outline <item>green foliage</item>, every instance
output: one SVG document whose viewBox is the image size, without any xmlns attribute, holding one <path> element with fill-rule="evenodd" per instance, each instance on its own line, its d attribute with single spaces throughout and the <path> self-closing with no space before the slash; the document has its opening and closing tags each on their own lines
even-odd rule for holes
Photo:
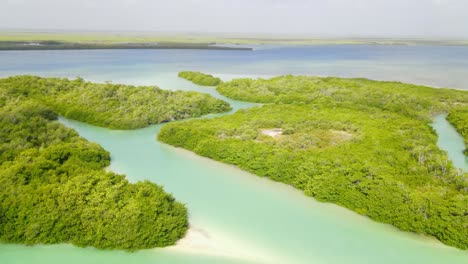
<svg viewBox="0 0 468 264">
<path fill-rule="evenodd" d="M 88 142 L 80 137 L 72 130 L 65 127 L 58 122 L 56 113 L 38 101 L 33 94 L 39 90 L 11 84 L 0 88 L 0 241 L 11 243 L 41 244 L 71 243 L 81 246 L 133 250 L 172 245 L 185 234 L 188 227 L 186 208 L 159 186 L 150 182 L 130 183 L 122 176 L 104 170 L 110 163 L 110 154 L 96 144 Z"/>
<path fill-rule="evenodd" d="M 15 96 L 27 96 L 40 101 L 51 108 L 59 114 L 69 118 L 113 129 L 133 129 L 164 122 L 201 116 L 210 113 L 218 113 L 227 111 L 231 109 L 228 103 L 205 94 L 195 92 L 173 91 L 162 90 L 156 87 L 136 87 L 127 85 L 109 84 L 97 84 L 86 82 L 79 78 L 74 80 L 51 78 L 43 78 L 31 76 L 17 76 L 0 80 L 0 88 Z"/>
<path fill-rule="evenodd" d="M 221 79 L 210 75 L 199 72 L 187 71 L 181 71 L 183 72 L 179 72 L 178 76 L 193 82 L 193 83 L 204 86 L 217 86 L 223 83 Z"/>
<path fill-rule="evenodd" d="M 296 76 L 288 75 L 267 79 L 237 79 L 220 85 L 217 89 L 220 93 L 233 99 L 259 103 L 310 104 L 336 106 L 357 109 L 370 109 L 375 108 L 420 118 L 429 118 L 432 113 L 439 112 L 463 102 L 468 102 L 468 92 L 446 89 L 439 89 L 396 82 L 385 82 L 362 79 L 351 79 L 331 77 L 324 77 Z"/>
<path fill-rule="evenodd" d="M 235 165 L 261 176 L 286 183 L 321 201 L 339 204 L 378 221 L 391 224 L 403 230 L 435 236 L 444 243 L 464 249 L 468 248 L 467 218 L 468 214 L 468 174 L 454 169 L 445 152 L 436 147 L 437 136 L 429 125 L 432 114 L 449 110 L 454 124 L 466 125 L 468 119 L 454 109 L 468 103 L 468 92 L 433 88 L 388 82 L 379 82 L 360 79 L 321 78 L 294 76 L 286 76 L 265 80 L 242 79 L 223 84 L 217 88 L 223 94 L 236 99 L 270 104 L 240 111 L 232 115 L 206 120 L 194 120 L 169 124 L 163 127 L 159 135 L 159 139 L 172 145 L 185 148 L 204 156 Z"/>
</svg>

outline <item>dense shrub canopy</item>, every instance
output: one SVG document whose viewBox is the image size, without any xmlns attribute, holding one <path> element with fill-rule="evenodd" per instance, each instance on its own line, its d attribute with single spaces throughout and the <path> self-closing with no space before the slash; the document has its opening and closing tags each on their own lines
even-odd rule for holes
<svg viewBox="0 0 468 264">
<path fill-rule="evenodd" d="M 263 103 L 290 104 L 311 104 L 322 105 L 371 110 L 375 109 L 394 112 L 411 117 L 428 121 L 434 113 L 449 112 L 448 119 L 464 137 L 468 147 L 468 92 L 461 90 L 446 89 L 394 82 L 375 81 L 361 78 L 353 79 L 330 77 L 297 76 L 287 75 L 268 79 L 237 79 L 220 85 L 217 89 L 220 93 L 233 99 L 252 102 Z"/>
<path fill-rule="evenodd" d="M 193 83 L 204 86 L 217 86 L 221 84 L 222 80 L 219 78 L 206 74 L 200 72 L 186 71 L 182 71 L 184 72 L 179 72 L 178 76 L 193 82 Z"/>
<path fill-rule="evenodd" d="M 434 113 L 446 111 L 450 113 L 452 122 L 459 129 L 468 123 L 468 119 L 461 114 L 468 104 L 468 92 L 424 87 L 398 83 L 373 81 L 360 79 L 321 78 L 297 76 L 286 76 L 265 80 L 238 79 L 221 85 L 217 88 L 221 93 L 234 99 L 266 103 L 263 107 L 241 110 L 232 115 L 208 120 L 195 120 L 165 125 L 159 135 L 159 139 L 170 144 L 191 150 L 201 155 L 235 165 L 259 175 L 289 184 L 322 201 L 331 202 L 344 206 L 378 221 L 392 224 L 401 229 L 434 236 L 444 243 L 464 249 L 468 248 L 468 195 L 468 175 L 454 168 L 444 152 L 436 146 L 437 136 L 429 124 Z"/>
<path fill-rule="evenodd" d="M 110 162 L 109 153 L 96 144 L 88 142 L 69 129 L 57 122 L 57 113 L 30 93 L 40 92 L 30 88 L 35 86 L 31 82 L 29 87 L 13 83 L 17 78 L 1 80 L 0 91 L 0 241 L 12 243 L 40 244 L 71 243 L 81 246 L 93 246 L 99 248 L 111 248 L 132 250 L 172 245 L 185 234 L 188 226 L 187 213 L 185 207 L 168 194 L 159 186 L 149 182 L 129 183 L 124 176 L 104 171 Z M 59 89 L 60 86 L 51 82 L 50 86 L 45 84 L 39 87 Z M 62 92 L 58 91 L 53 96 L 58 96 Z M 23 77 L 25 81 L 33 77 Z"/>
<path fill-rule="evenodd" d="M 136 87 L 127 85 L 111 84 L 98 84 L 85 81 L 79 78 L 74 80 L 51 78 L 43 78 L 31 76 L 17 76 L 0 80 L 0 89 L 4 89 L 13 94 L 22 94 L 40 101 L 62 116 L 100 126 L 116 129 L 132 129 L 145 127 L 149 125 L 175 120 L 200 116 L 204 114 L 225 112 L 231 109 L 228 103 L 208 95 L 195 92 L 175 91 L 162 90 L 156 87 Z"/>
</svg>

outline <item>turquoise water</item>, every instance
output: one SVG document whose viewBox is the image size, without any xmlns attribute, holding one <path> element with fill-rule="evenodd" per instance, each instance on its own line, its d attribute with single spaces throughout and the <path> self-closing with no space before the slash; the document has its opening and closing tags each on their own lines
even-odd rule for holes
<svg viewBox="0 0 468 264">
<path fill-rule="evenodd" d="M 151 263 L 174 264 L 194 263 L 195 264 L 214 264 L 223 263 L 227 264 L 252 263 L 256 262 L 246 262 L 224 258 L 189 254 L 165 252 L 147 250 L 134 253 L 129 253 L 121 251 L 104 251 L 93 249 L 88 249 L 78 248 L 68 245 L 46 246 L 36 246 L 32 247 L 13 245 L 2 245 L 0 248 L 0 262 L 3 264 L 13 264 L 22 263 L 26 264 L 37 263 L 48 263 L 87 264 L 110 264 L 129 263 L 142 264 Z"/>
<path fill-rule="evenodd" d="M 438 139 L 438 146 L 443 150 L 447 152 L 449 158 L 453 163 L 455 167 L 460 169 L 464 171 L 468 171 L 468 158 L 464 155 L 465 145 L 463 137 L 459 134 L 456 130 L 446 119 L 446 114 L 435 116 L 433 125 L 431 126 L 435 129 L 439 136 Z"/>
<path fill-rule="evenodd" d="M 468 252 L 448 247 L 433 239 L 399 231 L 390 226 L 377 223 L 336 205 L 319 203 L 291 187 L 255 176 L 231 166 L 219 163 L 158 142 L 156 136 L 162 125 L 131 131 L 109 130 L 62 118 L 62 123 L 77 130 L 81 136 L 100 144 L 111 153 L 112 161 L 110 170 L 126 174 L 130 181 L 148 179 L 161 185 L 189 208 L 191 230 L 195 230 L 195 238 L 180 247 L 139 251 L 132 253 L 79 248 L 68 245 L 40 246 L 0 245 L 0 263 L 189 263 L 384 263 L 468 263 Z M 46 75 L 74 76 L 79 75 L 91 80 L 144 84 L 156 84 L 164 88 L 174 88 L 203 91 L 224 99 L 212 88 L 200 87 L 178 78 L 177 71 L 189 67 L 214 67 L 212 73 L 219 73 L 225 80 L 237 76 L 239 72 L 229 70 L 229 62 L 233 62 L 239 71 L 243 62 L 253 68 L 259 67 L 253 74 L 277 74 L 278 65 L 266 69 L 259 66 L 269 61 L 274 65 L 277 60 L 290 55 L 295 60 L 296 49 L 270 58 L 264 53 L 255 55 L 260 59 L 249 61 L 233 57 L 224 64 L 219 63 L 224 53 L 210 53 L 202 64 L 200 56 L 207 55 L 206 51 L 190 51 L 178 53 L 170 51 L 159 51 L 163 55 L 158 62 L 147 62 L 148 58 L 157 60 L 152 52 L 143 57 L 137 52 L 78 52 L 72 54 L 65 52 L 53 52 L 31 53 L 27 56 L 20 52 L 16 58 L 0 53 L 0 74 L 32 73 Z M 235 109 L 251 107 L 255 105 L 229 100 Z M 20 59 L 30 57 L 31 65 L 20 66 Z M 338 68 L 343 67 L 332 58 L 322 58 Z M 369 64 L 375 57 L 372 50 L 364 64 Z M 423 64 L 418 59 L 419 55 L 415 56 L 416 64 Z M 14 62 L 10 68 L 7 64 L 9 60 Z M 128 60 L 128 65 L 118 62 Z M 346 55 L 348 50 L 338 52 Z M 448 136 L 449 143 L 454 137 Z M 162 66 L 168 63 L 167 70 Z M 285 67 L 283 73 L 289 73 Z M 466 79 L 460 83 L 468 83 Z M 444 83 L 443 77 L 439 82 Z"/>
</svg>

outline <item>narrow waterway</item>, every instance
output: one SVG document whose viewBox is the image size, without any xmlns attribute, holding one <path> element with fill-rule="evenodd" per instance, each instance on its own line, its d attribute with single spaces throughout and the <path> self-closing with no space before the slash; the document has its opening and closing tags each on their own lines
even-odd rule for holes
<svg viewBox="0 0 468 264">
<path fill-rule="evenodd" d="M 455 167 L 460 169 L 464 171 L 468 171 L 468 159 L 463 152 L 466 148 L 463 137 L 459 134 L 453 126 L 446 120 L 447 114 L 442 114 L 435 116 L 432 126 L 436 131 L 438 135 L 438 146 L 443 150 L 447 152 L 449 158 L 453 163 Z"/>
<path fill-rule="evenodd" d="M 399 231 L 390 226 L 377 223 L 343 208 L 330 204 L 319 203 L 288 186 L 257 177 L 234 167 L 203 158 L 186 151 L 157 142 L 155 137 L 162 125 L 158 125 L 134 131 L 113 131 L 62 118 L 62 123 L 78 131 L 81 136 L 100 144 L 111 153 L 112 161 L 110 170 L 126 174 L 131 181 L 150 180 L 162 185 L 178 199 L 188 206 L 192 228 L 202 234 L 202 242 L 197 236 L 184 247 L 155 250 L 148 250 L 132 253 L 77 248 L 65 245 L 28 247 L 12 245 L 1 245 L 0 252 L 1 263 L 59 263 L 68 262 L 77 263 L 96 263 L 100 261 L 116 263 L 149 263 L 153 262 L 166 263 L 433 263 L 467 263 L 468 253 L 445 246 L 433 239 Z M 236 109 L 250 105 L 230 101 Z"/>
<path fill-rule="evenodd" d="M 145 250 L 131 253 L 120 251 L 105 251 L 88 248 L 79 248 L 69 245 L 29 246 L 0 244 L 0 263 L 36 263 L 40 264 L 77 263 L 169 263 L 199 264 L 281 263 L 328 263 L 394 263 L 455 264 L 468 262 L 468 252 L 448 247 L 433 239 L 397 230 L 391 226 L 377 223 L 336 205 L 320 203 L 291 187 L 252 175 L 237 168 L 204 158 L 187 151 L 171 147 L 157 141 L 156 136 L 162 125 L 131 131 L 117 131 L 92 126 L 79 122 L 62 118 L 61 122 L 77 131 L 82 136 L 101 145 L 111 153 L 112 161 L 110 170 L 127 175 L 130 181 L 149 180 L 161 185 L 187 206 L 190 214 L 191 236 L 180 245 L 172 248 Z M 307 54 L 303 49 L 284 52 L 257 52 L 255 58 L 243 59 L 242 55 L 229 57 L 236 66 L 235 70 L 229 69 L 230 61 L 222 56 L 233 52 L 165 51 L 150 52 L 136 51 L 103 51 L 57 52 L 9 53 L 0 60 L 0 74 L 34 73 L 44 75 L 81 76 L 90 80 L 120 82 L 138 84 L 157 84 L 164 88 L 173 88 L 206 92 L 223 99 L 214 89 L 197 86 L 176 77 L 177 70 L 207 68 L 214 74 L 219 70 L 220 75 L 227 79 L 236 76 L 240 72 L 255 72 L 248 69 L 261 69 L 257 73 L 273 75 L 298 72 L 298 67 L 305 72 L 311 64 L 310 53 L 302 63 L 281 64 L 277 60 L 283 57 L 301 59 L 293 54 Z M 439 123 L 437 117 L 433 126 L 440 135 L 439 146 L 447 150 L 455 165 L 459 164 L 450 152 L 459 153 L 459 141 L 453 142 L 452 131 L 440 120 L 443 129 L 436 128 Z M 461 56 L 448 57 L 443 65 L 437 66 L 427 62 L 427 56 L 422 56 L 417 68 L 427 76 L 439 66 L 445 69 Z M 352 58 L 354 66 L 361 65 L 360 70 L 365 71 L 369 70 L 368 64 L 375 65 L 375 54 L 362 49 L 360 55 Z M 335 70 L 347 71 L 348 67 L 340 68 L 343 62 L 321 57 L 320 63 L 327 63 Z M 255 105 L 229 100 L 236 110 Z M 21 59 L 12 55 L 28 58 L 32 62 L 26 66 L 19 65 Z M 393 64 L 380 61 L 380 67 L 389 67 Z M 445 137 L 454 144 L 442 143 Z M 440 78 L 438 83 L 451 83 Z M 319 52 L 331 52 L 326 48 L 322 48 Z M 419 64 L 433 66 L 422 69 Z M 415 54 L 424 54 L 424 47 Z M 272 65 L 287 67 L 271 69 Z M 366 76 L 360 73 L 351 72 L 352 75 Z M 419 55 L 411 59 L 418 62 Z M 343 54 L 350 51 L 345 46 Z M 464 75 L 459 81 L 465 83 Z"/>
</svg>

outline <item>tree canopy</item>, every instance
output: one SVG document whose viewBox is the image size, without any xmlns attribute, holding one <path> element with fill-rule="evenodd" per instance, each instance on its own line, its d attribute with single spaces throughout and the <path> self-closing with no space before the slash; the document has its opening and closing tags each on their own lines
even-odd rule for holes
<svg viewBox="0 0 468 264">
<path fill-rule="evenodd" d="M 361 79 L 324 78 L 300 76 L 284 76 L 266 80 L 238 79 L 221 85 L 216 89 L 226 96 L 239 100 L 264 103 L 264 106 L 239 111 L 232 115 L 211 119 L 172 123 L 163 127 L 158 138 L 169 144 L 191 150 L 201 155 L 238 166 L 255 174 L 288 184 L 321 201 L 335 203 L 372 218 L 377 221 L 391 224 L 403 230 L 434 236 L 444 243 L 464 249 L 468 248 L 467 218 L 468 214 L 468 174 L 454 168 L 446 153 L 437 147 L 437 135 L 430 125 L 434 113 L 449 112 L 451 122 L 459 129 L 468 123 L 468 119 L 463 114 L 468 104 L 468 92 L 445 89 L 439 89 L 393 82 L 381 82 Z"/>
<path fill-rule="evenodd" d="M 184 236 L 188 227 L 187 209 L 159 186 L 150 182 L 129 183 L 124 176 L 104 171 L 110 163 L 110 154 L 97 144 L 89 142 L 82 138 L 74 131 L 65 127 L 57 121 L 57 113 L 49 105 L 50 101 L 44 102 L 45 98 L 38 95 L 46 90 L 57 89 L 52 94 L 57 97 L 61 95 L 60 89 L 75 89 L 66 86 L 70 81 L 37 79 L 33 77 L 19 77 L 0 80 L 0 241 L 12 243 L 40 244 L 71 243 L 80 246 L 133 250 L 173 245 L 177 240 Z M 79 80 L 77 84 L 92 86 Z M 32 80 L 37 80 L 40 84 L 36 87 Z M 65 82 L 63 87 L 54 82 Z M 30 85 L 22 85 L 22 81 Z"/>
<path fill-rule="evenodd" d="M 221 79 L 208 74 L 205 74 L 200 72 L 186 71 L 181 71 L 183 72 L 179 72 L 178 76 L 193 82 L 193 83 L 204 86 L 217 86 L 223 83 Z"/>
<path fill-rule="evenodd" d="M 228 103 L 206 94 L 182 91 L 169 91 L 150 86 L 138 87 L 127 85 L 105 83 L 99 84 L 87 82 L 79 78 L 73 80 L 54 78 L 43 78 L 32 76 L 16 76 L 0 80 L 0 89 L 4 89 L 13 94 L 21 94 L 37 100 L 48 106 L 62 116 L 96 125 L 113 129 L 133 129 L 174 120 L 196 117 L 211 113 L 228 112 L 231 108 Z"/>
</svg>

